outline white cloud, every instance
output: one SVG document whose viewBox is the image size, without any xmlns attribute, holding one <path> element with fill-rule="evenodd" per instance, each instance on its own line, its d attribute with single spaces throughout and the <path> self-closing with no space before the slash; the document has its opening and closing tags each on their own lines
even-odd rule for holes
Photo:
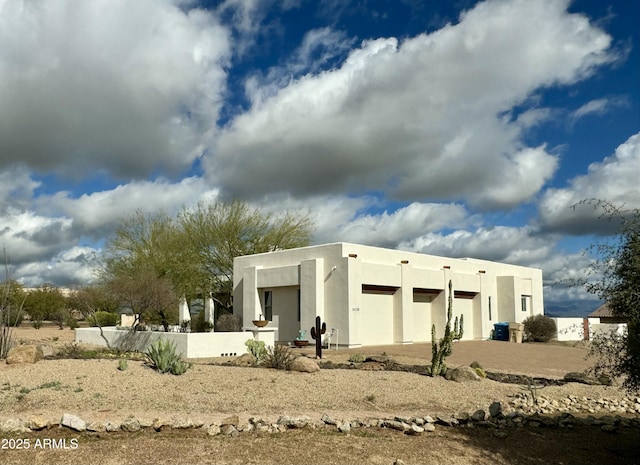
<svg viewBox="0 0 640 465">
<path fill-rule="evenodd" d="M 15 273 L 20 276 L 20 282 L 27 287 L 38 287 L 45 283 L 61 283 L 65 286 L 83 285 L 92 281 L 96 278 L 95 273 L 97 258 L 99 251 L 89 247 L 74 247 L 55 255 L 51 260 L 39 261 L 32 261 L 15 268 Z"/>
<path fill-rule="evenodd" d="M 625 208 L 640 208 L 640 186 L 638 182 L 638 176 L 640 164 L 640 134 L 639 132 L 617 147 L 614 154 L 606 158 L 601 162 L 589 165 L 587 174 L 576 177 L 569 181 L 569 186 L 561 189 L 549 189 L 542 198 L 539 209 L 542 222 L 547 228 L 561 230 L 577 234 L 587 234 L 605 231 L 614 225 L 598 218 L 603 212 L 588 205 L 584 205 L 578 208 L 571 207 L 586 199 L 600 199 Z"/>
<path fill-rule="evenodd" d="M 127 184 L 121 185 L 111 190 L 84 194 L 78 198 L 72 198 L 68 192 L 59 192 L 50 197 L 40 197 L 37 202 L 39 209 L 43 211 L 56 212 L 68 218 L 73 218 L 74 226 L 79 232 L 96 236 L 105 235 L 116 228 L 122 219 L 130 217 L 138 210 L 152 212 L 163 210 L 173 214 L 183 206 L 187 206 L 195 203 L 202 198 L 215 198 L 218 193 L 214 190 L 209 190 L 201 178 L 191 177 L 176 183 L 171 183 L 162 179 L 154 181 L 138 181 Z"/>
<path fill-rule="evenodd" d="M 581 106 L 570 115 L 573 122 L 586 116 L 593 115 L 601 115 L 605 114 L 614 108 L 628 106 L 629 102 L 627 98 L 623 97 L 612 97 L 608 98 L 602 98 L 589 101 Z"/>
<path fill-rule="evenodd" d="M 76 177 L 102 169 L 125 178 L 145 176 L 157 169 L 177 171 L 187 168 L 204 149 L 217 119 L 226 77 L 224 68 L 229 52 L 228 32 L 210 13 L 196 9 L 184 11 L 169 0 L 100 0 L 79 2 L 70 0 L 39 2 L 17 0 L 0 2 L 0 100 L 7 111 L 0 112 L 0 169 L 21 161 L 39 172 L 60 172 Z"/>
<path fill-rule="evenodd" d="M 541 147 L 527 147 L 522 141 L 523 132 L 546 116 L 543 111 L 519 120 L 508 115 L 515 106 L 527 101 L 540 88 L 574 83 L 589 76 L 597 67 L 615 60 L 608 35 L 589 24 L 587 17 L 566 13 L 567 1 L 485 1 L 461 16 L 461 22 L 399 43 L 395 38 L 368 41 L 351 53 L 340 68 L 294 79 L 276 93 L 265 92 L 254 82 L 248 88 L 254 104 L 250 111 L 236 118 L 223 132 L 205 161 L 208 175 L 234 196 L 257 197 L 270 193 L 288 191 L 296 195 L 315 195 L 338 191 L 356 194 L 375 190 L 399 199 L 463 200 L 483 208 L 507 208 L 532 198 L 554 173 L 558 159 Z"/>
</svg>

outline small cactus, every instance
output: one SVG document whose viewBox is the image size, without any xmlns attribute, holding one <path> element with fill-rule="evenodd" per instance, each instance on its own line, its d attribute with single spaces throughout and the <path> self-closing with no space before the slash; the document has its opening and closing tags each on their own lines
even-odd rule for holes
<svg viewBox="0 0 640 465">
<path fill-rule="evenodd" d="M 316 349 L 316 357 L 320 359 L 322 358 L 322 335 L 326 333 L 326 324 L 324 321 L 321 325 L 321 320 L 320 316 L 317 316 L 315 322 L 315 327 L 312 327 L 310 332 L 312 337 L 315 341 Z"/>
</svg>

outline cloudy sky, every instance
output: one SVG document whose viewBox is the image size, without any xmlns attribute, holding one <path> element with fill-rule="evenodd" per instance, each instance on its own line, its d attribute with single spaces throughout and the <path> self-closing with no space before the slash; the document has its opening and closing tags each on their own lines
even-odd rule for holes
<svg viewBox="0 0 640 465">
<path fill-rule="evenodd" d="M 310 211 L 317 223 L 314 243 L 345 241 L 457 257 L 475 257 L 543 268 L 548 305 L 590 298 L 580 290 L 554 284 L 579 275 L 590 260 L 583 249 L 607 232 L 594 210 L 570 208 L 584 198 L 602 198 L 632 208 L 640 208 L 640 37 L 637 26 L 639 2 L 616 0 L 503 0 L 439 2 L 434 0 L 225 0 L 0 0 L 0 241 L 10 258 L 13 276 L 30 287 L 49 282 L 66 287 L 88 281 L 104 241 L 121 220 L 139 210 L 173 212 L 202 200 L 238 198 L 265 209 Z"/>
</svg>

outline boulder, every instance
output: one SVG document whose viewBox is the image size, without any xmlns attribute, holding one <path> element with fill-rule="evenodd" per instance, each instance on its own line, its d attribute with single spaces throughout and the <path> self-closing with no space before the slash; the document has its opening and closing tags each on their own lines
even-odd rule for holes
<svg viewBox="0 0 640 465">
<path fill-rule="evenodd" d="M 43 351 L 41 345 L 21 345 L 13 348 L 9 351 L 6 360 L 6 364 L 12 364 L 35 363 L 44 357 Z"/>
<path fill-rule="evenodd" d="M 237 414 L 233 414 L 226 418 L 221 421 L 220 424 L 221 427 L 228 426 L 230 425 L 235 427 L 239 425 L 239 417 Z"/>
<path fill-rule="evenodd" d="M 30 430 L 37 431 L 43 430 L 49 426 L 49 424 L 48 420 L 41 416 L 32 416 L 27 423 L 27 426 Z"/>
<path fill-rule="evenodd" d="M 128 417 L 128 418 L 124 420 L 121 424 L 121 429 L 126 432 L 136 432 L 141 430 L 141 427 L 139 421 L 133 417 Z"/>
<path fill-rule="evenodd" d="M 74 430 L 79 432 L 86 431 L 86 422 L 78 416 L 68 413 L 64 413 L 60 423 L 61 426 L 67 427 Z"/>
<path fill-rule="evenodd" d="M 459 366 L 461 367 L 451 368 L 447 369 L 447 371 L 445 375 L 445 379 L 452 381 L 459 382 L 474 381 L 478 381 L 481 379 L 478 375 L 474 369 L 469 366 Z"/>
<path fill-rule="evenodd" d="M 242 366 L 246 367 L 255 366 L 258 361 L 254 355 L 250 353 L 246 353 L 239 356 L 228 362 L 232 366 Z"/>
<path fill-rule="evenodd" d="M 290 369 L 292 371 L 311 373 L 316 372 L 320 370 L 320 368 L 317 362 L 313 360 L 306 357 L 298 357 L 291 362 Z"/>
</svg>

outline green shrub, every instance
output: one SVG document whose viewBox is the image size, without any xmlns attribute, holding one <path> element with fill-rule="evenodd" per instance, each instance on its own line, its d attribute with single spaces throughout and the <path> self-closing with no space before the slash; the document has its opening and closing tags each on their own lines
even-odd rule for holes
<svg viewBox="0 0 640 465">
<path fill-rule="evenodd" d="M 215 326 L 215 331 L 222 332 L 237 332 L 241 331 L 241 319 L 237 316 L 230 313 L 222 314 L 216 321 Z"/>
<path fill-rule="evenodd" d="M 177 354 L 175 344 L 171 341 L 161 339 L 151 344 L 147 351 L 146 355 L 153 369 L 161 373 L 171 373 L 175 375 L 180 375 L 186 372 L 190 365 L 182 359 L 182 354 Z"/>
<path fill-rule="evenodd" d="M 556 336 L 557 328 L 554 320 L 544 315 L 540 314 L 539 315 L 535 315 L 528 318 L 523 322 L 524 326 L 524 336 L 527 341 L 542 342 L 546 342 Z"/>
<path fill-rule="evenodd" d="M 125 371 L 128 367 L 128 361 L 125 357 L 125 359 L 120 359 L 118 363 L 118 370 L 123 371 Z"/>
<path fill-rule="evenodd" d="M 282 370 L 289 370 L 289 369 L 294 358 L 292 351 L 288 346 L 278 344 L 273 347 L 269 347 L 266 352 L 263 363 L 266 367 Z"/>
<path fill-rule="evenodd" d="M 89 316 L 87 320 L 89 325 L 93 327 L 100 326 L 102 327 L 107 326 L 115 326 L 119 323 L 120 319 L 119 315 L 115 313 L 103 311 L 98 311 L 93 314 Z"/>
<path fill-rule="evenodd" d="M 358 353 L 355 353 L 351 354 L 348 360 L 349 362 L 354 363 L 361 363 L 365 361 L 365 358 L 362 354 Z"/>
</svg>

